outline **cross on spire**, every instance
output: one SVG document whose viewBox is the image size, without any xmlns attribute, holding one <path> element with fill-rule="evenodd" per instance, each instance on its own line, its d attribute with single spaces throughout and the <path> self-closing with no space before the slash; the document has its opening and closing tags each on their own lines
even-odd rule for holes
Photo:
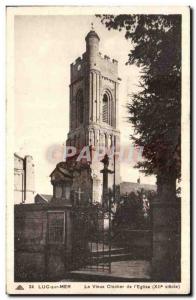
<svg viewBox="0 0 196 300">
<path fill-rule="evenodd" d="M 92 21 L 91 26 L 91 30 L 94 30 L 94 25 Z"/>
</svg>

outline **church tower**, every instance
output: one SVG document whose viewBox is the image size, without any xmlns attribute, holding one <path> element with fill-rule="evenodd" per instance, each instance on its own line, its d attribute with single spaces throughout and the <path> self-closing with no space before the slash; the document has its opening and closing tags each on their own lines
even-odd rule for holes
<svg viewBox="0 0 196 300">
<path fill-rule="evenodd" d="M 118 147 L 120 140 L 120 133 L 118 127 L 118 123 L 119 119 L 118 114 L 118 91 L 120 78 L 118 76 L 118 62 L 105 55 L 103 57 L 99 50 L 99 45 L 100 39 L 97 33 L 92 29 L 87 35 L 85 39 L 86 43 L 86 52 L 73 63 L 71 65 L 70 100 L 70 116 L 69 131 L 66 145 L 76 147 L 78 152 L 85 146 L 91 146 L 92 154 L 104 148 Z M 100 161 L 96 159 L 91 161 L 92 191 L 92 197 L 93 201 L 101 202 L 102 192 L 102 175 L 100 172 L 104 165 Z M 115 173 L 109 175 L 109 187 L 112 188 L 114 184 L 119 186 L 120 180 L 120 165 L 117 159 L 111 158 L 109 168 Z"/>
</svg>

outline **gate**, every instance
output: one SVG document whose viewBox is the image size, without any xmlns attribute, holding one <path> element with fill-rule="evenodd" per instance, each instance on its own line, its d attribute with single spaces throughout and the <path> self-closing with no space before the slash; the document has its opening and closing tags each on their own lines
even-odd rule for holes
<svg viewBox="0 0 196 300">
<path fill-rule="evenodd" d="M 47 210 L 47 233 L 46 237 L 45 256 L 45 260 L 46 276 L 48 281 L 58 280 L 59 278 L 63 278 L 65 273 L 66 267 L 66 225 L 65 227 L 66 221 L 66 215 L 65 211 L 61 210 Z"/>
<path fill-rule="evenodd" d="M 73 206 L 73 210 L 72 214 L 73 218 L 73 242 L 72 261 L 73 269 L 87 270 L 96 271 L 107 272 L 111 272 L 111 214 L 109 209 L 104 207 L 100 204 L 85 204 L 87 205 Z"/>
</svg>

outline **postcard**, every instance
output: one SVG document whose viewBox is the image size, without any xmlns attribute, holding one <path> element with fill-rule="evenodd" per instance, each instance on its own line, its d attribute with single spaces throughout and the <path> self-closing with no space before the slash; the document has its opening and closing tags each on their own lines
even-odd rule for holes
<svg viewBox="0 0 196 300">
<path fill-rule="evenodd" d="M 7 212 L 7 247 L 7 293 L 12 295 L 55 294 L 73 295 L 190 294 L 190 268 L 190 8 L 181 6 L 108 7 L 94 6 L 10 6 L 6 8 L 7 20 L 6 32 L 7 44 L 7 97 L 6 101 L 7 171 Z"/>
</svg>

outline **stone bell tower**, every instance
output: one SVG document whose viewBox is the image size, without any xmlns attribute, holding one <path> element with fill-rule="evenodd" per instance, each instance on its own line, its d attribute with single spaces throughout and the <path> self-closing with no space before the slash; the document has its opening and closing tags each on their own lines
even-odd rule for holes
<svg viewBox="0 0 196 300">
<path fill-rule="evenodd" d="M 105 55 L 103 57 L 99 50 L 99 45 L 100 39 L 97 33 L 92 29 L 87 35 L 85 39 L 86 43 L 86 52 L 73 63 L 71 65 L 70 100 L 70 116 L 69 131 L 66 145 L 76 147 L 78 152 L 85 146 L 91 146 L 92 154 L 104 148 L 118 147 L 120 140 L 120 133 L 118 127 L 118 100 L 119 77 L 118 76 L 118 62 Z M 102 195 L 102 175 L 100 172 L 102 168 L 102 163 L 97 159 L 91 161 L 92 191 L 92 197 L 93 201 L 101 201 Z M 112 158 L 110 161 L 110 169 L 116 172 L 109 178 L 108 183 L 111 188 L 115 185 L 119 185 L 120 181 L 120 163 Z"/>
</svg>

